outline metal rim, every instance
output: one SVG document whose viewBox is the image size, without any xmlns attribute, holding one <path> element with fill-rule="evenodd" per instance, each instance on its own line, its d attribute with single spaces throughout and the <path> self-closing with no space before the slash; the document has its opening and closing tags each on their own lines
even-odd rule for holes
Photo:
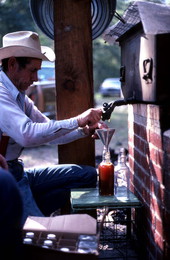
<svg viewBox="0 0 170 260">
<path fill-rule="evenodd" d="M 116 7 L 116 0 L 91 0 L 91 5 L 92 27 L 92 38 L 93 40 L 100 36 L 103 33 L 110 23 L 114 15 Z M 35 22 L 42 32 L 47 36 L 53 40 L 54 40 L 53 11 L 53 0 L 30 0 L 30 8 L 32 16 Z"/>
</svg>

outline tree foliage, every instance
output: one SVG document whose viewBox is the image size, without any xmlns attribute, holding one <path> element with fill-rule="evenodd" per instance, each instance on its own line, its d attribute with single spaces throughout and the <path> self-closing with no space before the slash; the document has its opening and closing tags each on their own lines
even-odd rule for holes
<svg viewBox="0 0 170 260">
<path fill-rule="evenodd" d="M 94 76 L 94 84 L 95 90 L 98 90 L 98 88 L 104 79 L 110 77 L 119 77 L 120 73 L 119 71 L 120 69 L 120 50 L 119 46 L 116 45 L 112 46 L 107 43 L 105 43 L 103 37 L 102 39 L 102 36 L 93 41 L 93 56 Z M 122 15 L 124 11 L 127 7 L 129 1 L 119 0 L 117 2 L 116 12 L 120 15 Z M 119 21 L 118 20 L 117 18 L 113 17 L 113 19 L 111 23 L 111 25 Z"/>
<path fill-rule="evenodd" d="M 7 1 L 1 3 L 0 6 L 0 21 L 1 27 L 0 34 L 1 38 L 4 34 L 11 32 L 19 30 L 35 30 L 35 28 L 34 24 L 32 20 L 31 14 L 29 9 L 28 0 L 24 0 L 20 1 L 16 0 L 5 0 Z"/>
<path fill-rule="evenodd" d="M 3 36 L 8 33 L 21 30 L 29 30 L 34 31 L 39 33 L 42 44 L 45 45 L 52 46 L 52 40 L 51 40 L 40 31 L 36 25 L 32 17 L 29 4 L 29 0 L 0 0 L 0 38 L 2 39 Z"/>
</svg>

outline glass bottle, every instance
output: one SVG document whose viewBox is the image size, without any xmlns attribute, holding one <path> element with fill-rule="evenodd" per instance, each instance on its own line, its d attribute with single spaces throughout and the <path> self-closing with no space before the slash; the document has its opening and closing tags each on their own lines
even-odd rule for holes
<svg viewBox="0 0 170 260">
<path fill-rule="evenodd" d="M 111 161 L 110 157 L 110 153 L 109 149 L 106 149 L 106 146 L 104 146 L 103 151 L 102 161 L 99 165 L 98 169 L 99 171 L 99 194 L 102 196 L 109 196 L 114 195 L 114 166 L 112 162 Z"/>
<path fill-rule="evenodd" d="M 128 166 L 127 165 L 126 160 L 127 162 L 126 152 L 125 148 L 121 148 L 118 157 L 118 162 L 116 166 L 115 167 L 115 196 L 127 199 L 129 198 L 129 185 L 130 171 Z"/>
</svg>

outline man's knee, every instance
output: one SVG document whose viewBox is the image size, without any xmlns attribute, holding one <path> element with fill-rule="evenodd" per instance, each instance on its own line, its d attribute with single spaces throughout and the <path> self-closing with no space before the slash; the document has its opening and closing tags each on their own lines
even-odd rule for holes
<svg viewBox="0 0 170 260">
<path fill-rule="evenodd" d="M 14 197 L 16 193 L 19 194 L 19 190 L 18 189 L 17 184 L 14 178 L 8 171 L 1 169 L 0 170 L 0 192 L 1 194 L 0 199 L 3 200 L 3 197 L 7 198 L 8 195 L 9 197 L 10 195 L 11 199 L 13 198 L 11 196 L 14 195 Z"/>
<path fill-rule="evenodd" d="M 21 217 L 22 213 L 22 201 L 20 193 L 16 182 L 14 178 L 8 171 L 1 169 L 0 170 L 0 207 L 1 211 L 0 218 L 0 222 L 3 218 L 3 221 L 5 221 L 5 218 L 11 218 L 15 216 Z"/>
<path fill-rule="evenodd" d="M 9 255 L 11 253 L 6 249 L 10 248 L 11 252 L 13 252 L 14 254 L 19 250 L 22 245 L 21 241 L 22 241 L 21 233 L 22 227 L 22 201 L 20 193 L 15 180 L 11 174 L 7 171 L 0 169 L 0 235 L 1 233 L 0 242 L 0 250 L 1 254 Z"/>
</svg>

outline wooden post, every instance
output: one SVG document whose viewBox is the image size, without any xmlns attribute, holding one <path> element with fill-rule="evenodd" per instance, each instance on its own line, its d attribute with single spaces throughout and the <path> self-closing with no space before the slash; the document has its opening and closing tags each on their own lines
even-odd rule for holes
<svg viewBox="0 0 170 260">
<path fill-rule="evenodd" d="M 54 36 L 56 60 L 56 97 L 57 119 L 59 120 L 73 117 L 83 112 L 94 105 L 93 102 L 93 77 L 92 54 L 91 4 L 91 0 L 54 0 Z M 68 144 L 59 146 L 58 150 L 59 156 L 59 163 L 68 163 L 85 164 L 95 166 L 95 156 L 94 141 L 89 137 L 87 137 Z"/>
</svg>

